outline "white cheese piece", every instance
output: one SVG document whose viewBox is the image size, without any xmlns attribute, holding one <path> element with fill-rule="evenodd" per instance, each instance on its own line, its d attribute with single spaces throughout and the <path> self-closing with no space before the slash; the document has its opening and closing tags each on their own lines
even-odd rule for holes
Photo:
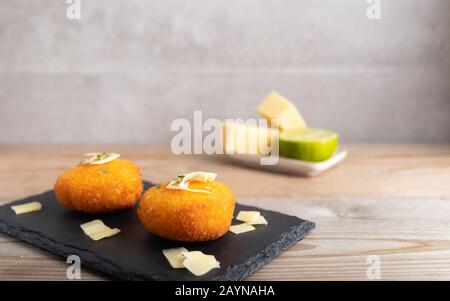
<svg viewBox="0 0 450 301">
<path fill-rule="evenodd" d="M 19 205 L 11 206 L 11 208 L 16 214 L 17 215 L 33 212 L 40 211 L 42 208 L 42 204 L 38 202 L 29 202 L 31 203 L 27 203 Z"/>
<path fill-rule="evenodd" d="M 84 155 L 90 157 L 86 159 L 81 162 L 81 164 L 94 165 L 98 165 L 107 163 L 116 159 L 120 157 L 120 154 L 116 153 L 96 152 L 98 153 L 87 153 Z"/>
<path fill-rule="evenodd" d="M 247 223 L 252 223 L 257 221 L 260 216 L 260 212 L 256 211 L 240 211 L 237 216 L 236 219 Z"/>
<path fill-rule="evenodd" d="M 93 221 L 80 225 L 80 226 L 85 234 L 95 241 L 97 241 L 101 239 L 113 236 L 119 233 L 121 229 L 115 228 L 113 229 L 107 226 L 100 220 L 93 220 Z"/>
<path fill-rule="evenodd" d="M 178 248 L 174 248 L 163 250 L 162 252 L 168 261 L 172 268 L 184 268 L 183 261 L 184 263 L 185 257 L 181 254 L 189 252 L 186 248 L 182 247 Z"/>
<path fill-rule="evenodd" d="M 183 262 L 183 266 L 196 276 L 200 276 L 206 274 L 211 270 L 216 268 L 220 268 L 220 264 L 213 255 L 207 255 L 199 251 L 194 251 L 190 252 L 183 252 L 182 255 L 186 258 Z"/>
<path fill-rule="evenodd" d="M 196 181 L 205 182 L 209 182 L 214 181 L 217 176 L 217 174 L 215 173 L 199 171 L 195 172 L 192 172 L 184 175 L 183 181 L 185 182 Z"/>
<path fill-rule="evenodd" d="M 97 219 L 90 222 L 85 223 L 81 225 L 80 226 L 86 235 L 88 235 L 88 236 L 96 232 L 98 232 L 103 230 L 106 228 L 108 228 L 102 221 Z"/>
<path fill-rule="evenodd" d="M 205 193 L 210 193 L 209 191 L 200 189 L 193 189 L 189 188 L 188 184 L 183 184 L 181 185 L 170 182 L 166 187 L 166 188 L 171 189 L 180 190 L 184 190 L 192 192 Z"/>
<path fill-rule="evenodd" d="M 235 225 L 234 225 L 230 227 L 229 231 L 236 234 L 239 234 L 252 231 L 255 230 L 255 227 L 246 223 L 241 223 L 243 224 Z"/>
<path fill-rule="evenodd" d="M 226 121 L 222 123 L 223 139 L 223 146 L 226 154 L 253 155 L 267 155 L 271 152 L 272 142 L 278 141 L 279 132 L 278 129 L 265 126 L 248 125 L 244 123 Z"/>
<path fill-rule="evenodd" d="M 251 222 L 247 222 L 247 224 L 254 225 L 268 225 L 268 223 L 266 219 L 265 220 L 264 216 L 260 215 L 255 221 Z"/>
<path fill-rule="evenodd" d="M 119 233 L 120 231 L 120 229 L 116 228 L 113 229 L 109 228 L 92 234 L 90 237 L 95 241 L 101 240 L 101 239 L 113 236 Z"/>
<path fill-rule="evenodd" d="M 166 188 L 171 189 L 175 189 L 184 190 L 192 192 L 206 193 L 210 193 L 209 191 L 200 189 L 193 189 L 189 188 L 189 183 L 193 181 L 210 182 L 214 181 L 218 174 L 206 172 L 198 171 L 197 172 L 193 172 L 185 174 L 180 175 L 175 179 L 169 182 Z"/>
</svg>

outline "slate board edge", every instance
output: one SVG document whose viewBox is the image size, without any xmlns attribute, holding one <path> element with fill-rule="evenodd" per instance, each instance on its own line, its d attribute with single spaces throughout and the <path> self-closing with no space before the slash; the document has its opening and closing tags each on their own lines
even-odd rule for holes
<svg viewBox="0 0 450 301">
<path fill-rule="evenodd" d="M 82 265 L 105 273 L 121 280 L 164 280 L 156 275 L 150 277 L 138 274 L 132 271 L 124 271 L 112 262 L 101 257 L 90 251 L 57 242 L 44 236 L 37 232 L 0 220 L 0 231 L 9 235 L 17 238 L 37 247 L 66 258 L 70 255 L 76 254 L 82 258 L 94 258 L 94 260 L 82 261 Z M 266 247 L 261 253 L 242 264 L 228 267 L 223 275 L 213 278 L 214 281 L 234 281 L 241 280 L 253 273 L 275 257 L 308 234 L 315 227 L 315 223 L 308 221 L 304 221 L 301 225 L 292 227 L 288 231 L 283 233 L 280 240 Z"/>
<path fill-rule="evenodd" d="M 99 256 L 91 251 L 52 240 L 38 232 L 4 220 L 0 218 L 0 231 L 49 252 L 66 258 L 70 255 L 76 254 L 82 258 L 81 264 L 86 267 L 99 271 L 118 279 L 123 280 L 169 280 L 158 274 L 141 274 L 131 270 L 124 270 L 111 261 Z M 299 219 L 297 216 L 287 215 L 296 218 L 302 221 L 298 226 L 293 226 L 287 231 L 281 234 L 280 239 L 265 248 L 261 253 L 256 256 L 252 257 L 244 263 L 228 267 L 224 274 L 213 278 L 214 281 L 238 281 L 243 279 L 254 272 L 295 243 L 305 237 L 309 232 L 315 228 L 316 224 L 310 221 Z M 29 197 L 18 200 L 3 205 L 12 205 L 26 201 Z M 265 211 L 279 213 L 274 211 L 260 208 Z M 151 187 L 153 184 L 146 182 Z M 245 207 L 249 205 L 241 205 Z"/>
<path fill-rule="evenodd" d="M 258 255 L 250 258 L 247 262 L 241 264 L 228 267 L 226 271 L 223 275 L 213 278 L 214 281 L 238 281 L 242 280 L 249 275 L 253 273 L 294 244 L 298 241 L 302 239 L 311 231 L 315 228 L 316 224 L 310 221 L 304 220 L 304 222 L 298 226 L 294 226 L 282 234 L 280 240 L 275 242 L 268 246 Z"/>
<path fill-rule="evenodd" d="M 81 260 L 81 264 L 85 266 L 105 273 L 119 279 L 126 280 L 145 280 L 148 278 L 144 278 L 132 272 L 126 272 L 112 262 L 101 257 L 90 251 L 71 246 L 61 243 L 59 243 L 42 235 L 38 232 L 32 231 L 23 227 L 10 224 L 0 219 L 0 231 L 13 237 L 17 238 L 42 249 L 50 252 L 50 253 L 62 256 L 66 258 L 70 255 L 77 255 L 83 258 L 95 258 L 95 261 L 92 260 L 86 261 Z M 133 273 L 133 277 L 129 276 Z M 58 248 L 54 247 L 58 246 Z"/>
</svg>

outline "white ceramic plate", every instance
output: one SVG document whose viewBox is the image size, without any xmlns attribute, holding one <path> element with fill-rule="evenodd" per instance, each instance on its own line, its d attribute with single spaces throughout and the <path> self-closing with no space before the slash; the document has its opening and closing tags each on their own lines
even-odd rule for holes
<svg viewBox="0 0 450 301">
<path fill-rule="evenodd" d="M 344 160 L 347 155 L 347 151 L 343 149 L 338 149 L 332 157 L 325 161 L 315 163 L 299 160 L 280 157 L 278 163 L 274 165 L 261 165 L 260 160 L 261 156 L 255 155 L 244 155 L 228 154 L 226 155 L 229 160 L 244 166 L 276 172 L 310 177 L 315 176 L 331 168 Z"/>
</svg>

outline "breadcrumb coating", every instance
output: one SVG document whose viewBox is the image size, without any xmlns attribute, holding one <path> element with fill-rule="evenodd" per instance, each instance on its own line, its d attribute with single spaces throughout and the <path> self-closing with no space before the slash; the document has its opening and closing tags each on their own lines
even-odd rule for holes
<svg viewBox="0 0 450 301">
<path fill-rule="evenodd" d="M 59 202 L 68 208 L 83 212 L 92 214 L 101 213 L 110 213 L 130 208 L 134 205 L 141 195 L 143 190 L 143 187 L 140 170 L 133 162 L 123 159 L 117 159 L 107 163 L 98 165 L 80 165 L 67 170 L 57 179 L 54 189 L 57 198 Z"/>
<path fill-rule="evenodd" d="M 163 183 L 146 191 L 142 197 L 137 212 L 139 217 L 145 228 L 154 234 L 167 239 L 171 240 L 187 242 L 197 242 L 214 240 L 222 236 L 229 230 L 235 205 L 235 199 L 232 192 L 228 187 L 217 181 L 207 182 L 192 181 L 189 187 L 193 189 L 205 189 L 210 191 L 210 193 L 202 193 L 183 190 L 170 189 L 166 188 L 168 182 Z"/>
</svg>

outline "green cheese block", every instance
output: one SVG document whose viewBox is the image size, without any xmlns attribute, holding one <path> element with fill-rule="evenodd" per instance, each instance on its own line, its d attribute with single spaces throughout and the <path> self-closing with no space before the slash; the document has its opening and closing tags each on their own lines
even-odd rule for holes
<svg viewBox="0 0 450 301">
<path fill-rule="evenodd" d="M 329 159 L 334 153 L 338 145 L 338 134 L 333 132 L 321 129 L 308 128 L 307 130 L 301 131 L 296 130 L 281 132 L 280 135 L 279 146 L 280 156 L 284 157 L 313 162 L 320 162 Z"/>
</svg>

